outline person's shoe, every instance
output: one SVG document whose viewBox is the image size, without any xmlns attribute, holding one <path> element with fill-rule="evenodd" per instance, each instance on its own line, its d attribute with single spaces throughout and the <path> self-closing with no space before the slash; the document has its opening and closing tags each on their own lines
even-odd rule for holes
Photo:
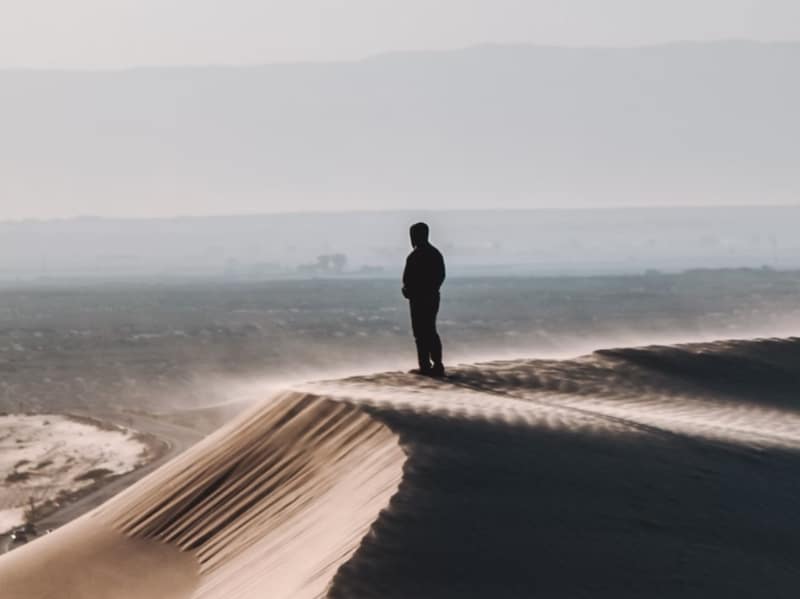
<svg viewBox="0 0 800 599">
<path fill-rule="evenodd" d="M 418 368 L 410 370 L 407 373 L 422 376 L 431 376 L 433 371 L 431 368 L 425 369 L 421 368 Z"/>
<path fill-rule="evenodd" d="M 429 372 L 429 376 L 437 378 L 445 378 L 445 370 L 443 364 L 435 364 Z"/>
</svg>

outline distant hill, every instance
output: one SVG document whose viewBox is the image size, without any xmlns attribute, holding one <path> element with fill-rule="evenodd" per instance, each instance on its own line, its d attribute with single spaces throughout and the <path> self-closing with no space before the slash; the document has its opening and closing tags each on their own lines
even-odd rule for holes
<svg viewBox="0 0 800 599">
<path fill-rule="evenodd" d="M 0 280 L 78 277 L 224 276 L 234 280 L 257 280 L 276 277 L 359 276 L 397 277 L 409 250 L 408 225 L 422 218 L 431 224 L 434 243 L 444 251 L 451 276 L 640 273 L 650 269 L 673 271 L 698 268 L 800 268 L 799 206 L 774 207 L 654 208 L 589 210 L 306 213 L 135 220 L 87 218 L 55 221 L 0 222 Z"/>
<path fill-rule="evenodd" d="M 574 49 L 528 46 L 484 46 L 457 51 L 389 54 L 358 62 L 323 64 L 290 64 L 255 67 L 149 68 L 110 72 L 0 71 L 0 192 L 5 214 L 101 213 L 137 215 L 156 209 L 165 214 L 356 208 L 513 208 L 612 205 L 775 203 L 800 201 L 800 43 L 681 43 L 636 49 Z"/>
</svg>

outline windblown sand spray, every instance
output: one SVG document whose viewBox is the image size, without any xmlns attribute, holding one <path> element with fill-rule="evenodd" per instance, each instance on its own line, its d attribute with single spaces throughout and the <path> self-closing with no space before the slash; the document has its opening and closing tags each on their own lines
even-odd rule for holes
<svg viewBox="0 0 800 599">
<path fill-rule="evenodd" d="M 194 554 L 200 562 L 200 583 L 194 597 L 282 597 L 301 598 L 321 595 L 340 564 L 347 560 L 400 483 L 405 457 L 394 436 L 386 427 L 350 405 L 303 394 L 287 393 L 262 407 L 245 414 L 157 472 L 140 482 L 92 515 L 132 537 L 160 541 Z"/>
</svg>

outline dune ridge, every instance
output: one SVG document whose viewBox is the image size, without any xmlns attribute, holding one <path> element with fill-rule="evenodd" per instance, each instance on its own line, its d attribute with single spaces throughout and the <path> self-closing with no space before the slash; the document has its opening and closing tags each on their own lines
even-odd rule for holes
<svg viewBox="0 0 800 599">
<path fill-rule="evenodd" d="M 447 381 L 412 381 L 402 373 L 386 373 L 323 383 L 309 387 L 359 405 L 397 433 L 408 455 L 403 483 L 352 559 L 339 569 L 327 597 L 334 599 L 427 597 L 438 599 L 473 597 L 698 597 L 795 597 L 800 575 L 795 559 L 800 527 L 796 506 L 800 496 L 800 400 L 800 338 L 746 340 L 606 350 L 569 360 L 515 360 L 454 367 Z"/>
</svg>

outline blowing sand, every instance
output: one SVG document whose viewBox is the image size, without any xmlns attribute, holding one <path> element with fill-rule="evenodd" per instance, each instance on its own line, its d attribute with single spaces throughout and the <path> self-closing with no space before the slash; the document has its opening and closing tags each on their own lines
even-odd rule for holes
<svg viewBox="0 0 800 599">
<path fill-rule="evenodd" d="M 800 416 L 796 398 L 800 383 L 800 341 L 791 339 L 603 351 L 576 360 L 496 362 L 455 368 L 447 380 L 438 381 L 393 373 L 302 386 L 265 401 L 84 518 L 0 559 L 1 598 L 99 597 L 312 598 L 619 597 L 796 597 L 800 576 L 795 557 L 800 528 L 796 507 L 800 496 Z M 136 569 L 149 572 L 135 596 L 126 573 Z"/>
</svg>

